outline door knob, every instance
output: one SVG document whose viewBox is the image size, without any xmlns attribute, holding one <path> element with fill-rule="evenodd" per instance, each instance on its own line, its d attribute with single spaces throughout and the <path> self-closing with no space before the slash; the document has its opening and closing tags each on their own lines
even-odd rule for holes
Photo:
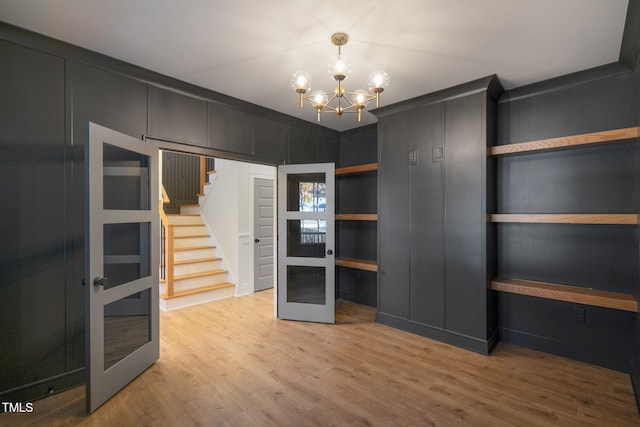
<svg viewBox="0 0 640 427">
<path fill-rule="evenodd" d="M 108 278 L 105 277 L 101 278 L 97 277 L 93 279 L 93 282 L 94 286 L 104 286 L 102 287 L 108 286 Z"/>
<path fill-rule="evenodd" d="M 332 255 L 333 253 L 334 252 L 330 249 L 328 250 L 327 251 L 327 255 Z"/>
<path fill-rule="evenodd" d="M 253 241 L 256 243 L 260 242 L 260 239 L 257 238 Z"/>
</svg>

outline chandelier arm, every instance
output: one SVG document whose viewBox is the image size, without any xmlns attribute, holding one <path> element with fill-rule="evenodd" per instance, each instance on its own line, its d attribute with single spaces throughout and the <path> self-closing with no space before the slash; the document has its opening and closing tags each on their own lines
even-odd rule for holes
<svg viewBox="0 0 640 427">
<path fill-rule="evenodd" d="M 321 112 L 334 112 L 339 116 L 346 112 L 358 114 L 358 121 L 360 121 L 362 112 L 368 102 L 374 99 L 376 100 L 376 106 L 380 106 L 380 93 L 389 85 L 389 76 L 382 70 L 374 70 L 369 76 L 369 93 L 365 90 L 358 90 L 354 92 L 347 91 L 343 86 L 343 80 L 347 78 L 350 73 L 350 64 L 347 57 L 342 58 L 341 46 L 345 45 L 349 39 L 348 34 L 338 31 L 331 36 L 331 43 L 338 48 L 338 56 L 334 57 L 329 65 L 330 74 L 337 83 L 337 86 L 333 92 L 324 92 L 318 89 L 311 94 L 304 95 L 310 90 L 310 77 L 306 72 L 298 71 L 292 76 L 291 85 L 295 91 L 300 94 L 299 99 L 301 109 L 305 100 L 309 101 L 317 112 L 319 122 Z M 337 97 L 338 99 L 335 107 L 330 105 Z M 347 95 L 345 103 L 341 100 Z"/>
</svg>

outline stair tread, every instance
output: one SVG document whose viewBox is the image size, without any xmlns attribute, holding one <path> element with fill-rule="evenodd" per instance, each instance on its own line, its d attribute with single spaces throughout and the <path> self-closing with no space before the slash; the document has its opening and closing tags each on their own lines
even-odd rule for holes
<svg viewBox="0 0 640 427">
<path fill-rule="evenodd" d="M 178 261 L 174 261 L 174 265 L 182 265 L 196 263 L 202 263 L 221 260 L 223 258 L 217 257 L 206 257 L 208 258 L 203 258 L 186 260 Z"/>
<path fill-rule="evenodd" d="M 174 276 L 174 282 L 181 280 L 196 278 L 200 277 L 211 276 L 227 273 L 227 270 L 220 269 L 216 269 L 214 270 L 210 270 L 202 272 L 187 274 L 186 275 Z"/>
<path fill-rule="evenodd" d="M 195 246 L 179 248 L 174 248 L 174 252 L 185 251 L 193 250 L 206 249 L 215 249 L 215 246 L 207 245 L 205 246 Z"/>
<path fill-rule="evenodd" d="M 197 223 L 193 224 L 174 224 L 174 227 L 204 227 L 206 226 L 202 223 Z"/>
<path fill-rule="evenodd" d="M 174 292 L 174 295 L 170 297 L 165 294 L 160 294 L 160 298 L 164 299 L 168 299 L 177 298 L 182 296 L 194 294 L 201 293 L 213 290 L 226 288 L 236 286 L 232 283 L 228 282 L 224 282 L 218 284 L 205 286 L 191 289 L 183 291 Z"/>
<path fill-rule="evenodd" d="M 174 235 L 174 239 L 179 239 L 198 238 L 207 238 L 211 236 L 208 234 L 195 234 L 193 235 L 175 236 Z"/>
<path fill-rule="evenodd" d="M 166 214 L 166 216 L 170 217 L 185 216 L 194 217 L 198 217 L 201 215 L 199 214 Z"/>
<path fill-rule="evenodd" d="M 178 206 L 183 207 L 199 207 L 200 205 L 196 203 L 191 203 L 193 204 L 181 204 Z"/>
</svg>

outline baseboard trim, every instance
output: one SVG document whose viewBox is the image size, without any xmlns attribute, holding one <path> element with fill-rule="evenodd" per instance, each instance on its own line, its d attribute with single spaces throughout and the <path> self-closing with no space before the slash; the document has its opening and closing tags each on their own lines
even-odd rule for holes
<svg viewBox="0 0 640 427">
<path fill-rule="evenodd" d="M 71 371 L 14 388 L 8 390 L 0 391 L 0 401 L 9 402 L 29 402 L 41 399 L 60 392 L 85 384 L 85 368 L 83 367 Z"/>
<path fill-rule="evenodd" d="M 610 369 L 629 374 L 630 370 L 630 363 L 629 359 L 623 358 L 618 358 L 606 355 L 583 351 L 572 344 L 544 337 L 513 330 L 506 328 L 499 328 L 498 332 L 500 341 L 518 345 L 540 351 Z"/>
<path fill-rule="evenodd" d="M 495 333 L 487 340 L 485 340 L 436 327 L 430 326 L 406 319 L 383 313 L 378 312 L 376 315 L 376 321 L 383 324 L 448 344 L 488 356 L 497 342 L 497 334 Z"/>
</svg>

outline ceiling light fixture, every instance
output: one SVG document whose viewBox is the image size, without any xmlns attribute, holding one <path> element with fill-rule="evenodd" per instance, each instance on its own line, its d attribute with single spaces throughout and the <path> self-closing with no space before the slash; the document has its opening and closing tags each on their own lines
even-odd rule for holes
<svg viewBox="0 0 640 427">
<path fill-rule="evenodd" d="M 338 55 L 333 57 L 329 65 L 329 74 L 338 84 L 332 92 L 325 92 L 319 89 L 314 91 L 307 95 L 311 88 L 311 79 L 309 74 L 303 71 L 299 71 L 293 74 L 291 81 L 292 88 L 299 94 L 300 107 L 303 108 L 304 100 L 308 100 L 317 111 L 317 119 L 319 123 L 321 112 L 335 112 L 337 116 L 341 116 L 345 112 L 358 114 L 358 121 L 361 121 L 361 113 L 369 101 L 375 98 L 377 108 L 379 104 L 380 94 L 389 85 L 389 77 L 384 70 L 375 70 L 369 74 L 368 85 L 370 92 L 360 89 L 353 92 L 348 92 L 341 83 L 349 77 L 351 70 L 351 65 L 347 57 L 341 54 L 341 47 L 348 42 L 348 35 L 339 31 L 331 36 L 332 45 L 338 46 Z"/>
</svg>

